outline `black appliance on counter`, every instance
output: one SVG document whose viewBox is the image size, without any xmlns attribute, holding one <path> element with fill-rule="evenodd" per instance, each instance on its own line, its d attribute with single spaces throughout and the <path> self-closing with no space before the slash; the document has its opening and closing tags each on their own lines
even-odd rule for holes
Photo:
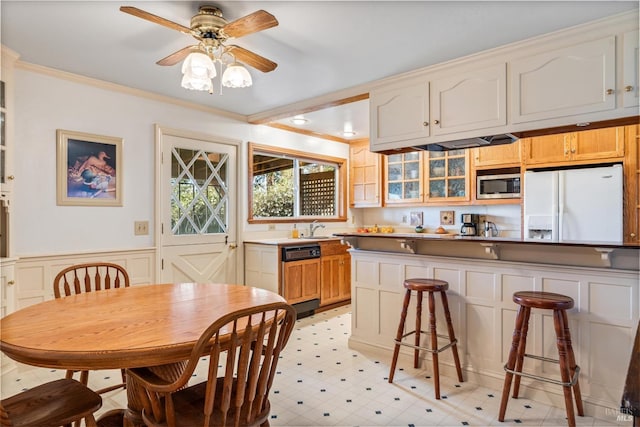
<svg viewBox="0 0 640 427">
<path fill-rule="evenodd" d="M 474 236 L 478 235 L 479 227 L 479 215 L 475 214 L 461 214 L 461 220 L 462 224 L 460 232 L 461 236 Z"/>
<path fill-rule="evenodd" d="M 319 259 L 321 255 L 321 249 L 319 244 L 310 244 L 309 245 L 295 246 L 286 246 L 282 248 L 281 259 L 283 263 L 290 263 L 312 259 Z M 315 298 L 300 302 L 291 305 L 296 309 L 298 319 L 313 315 L 320 304 L 319 298 Z M 285 282 L 284 280 L 283 287 L 287 286 L 286 280 Z M 285 276 L 283 273 L 283 281 Z"/>
</svg>

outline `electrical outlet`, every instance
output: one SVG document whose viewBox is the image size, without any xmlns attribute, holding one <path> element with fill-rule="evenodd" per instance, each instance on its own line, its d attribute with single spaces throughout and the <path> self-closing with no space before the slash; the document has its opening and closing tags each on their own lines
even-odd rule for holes
<svg viewBox="0 0 640 427">
<path fill-rule="evenodd" d="M 149 234 L 148 225 L 148 221 L 135 221 L 134 224 L 134 235 L 147 235 Z"/>
<path fill-rule="evenodd" d="M 407 215 L 403 215 L 402 218 L 402 223 L 405 223 L 406 225 L 407 221 Z"/>
<path fill-rule="evenodd" d="M 488 221 L 487 220 L 487 216 L 485 215 L 479 215 L 479 222 L 481 226 L 484 222 Z"/>
</svg>

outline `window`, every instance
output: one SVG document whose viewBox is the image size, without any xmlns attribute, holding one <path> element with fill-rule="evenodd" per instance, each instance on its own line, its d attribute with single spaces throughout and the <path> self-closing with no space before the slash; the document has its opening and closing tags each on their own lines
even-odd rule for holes
<svg viewBox="0 0 640 427">
<path fill-rule="evenodd" d="M 268 146 L 249 143 L 249 222 L 255 223 L 266 222 L 294 222 L 302 220 L 346 221 L 345 207 L 346 183 L 345 172 L 346 160 L 342 159 Z"/>
</svg>

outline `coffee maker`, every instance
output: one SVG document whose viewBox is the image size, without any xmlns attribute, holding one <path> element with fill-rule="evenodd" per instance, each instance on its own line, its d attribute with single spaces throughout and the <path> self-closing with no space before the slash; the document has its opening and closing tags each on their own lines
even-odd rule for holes
<svg viewBox="0 0 640 427">
<path fill-rule="evenodd" d="M 478 234 L 479 218 L 479 214 L 461 214 L 461 220 L 462 224 L 460 232 L 461 236 L 475 236 Z"/>
</svg>

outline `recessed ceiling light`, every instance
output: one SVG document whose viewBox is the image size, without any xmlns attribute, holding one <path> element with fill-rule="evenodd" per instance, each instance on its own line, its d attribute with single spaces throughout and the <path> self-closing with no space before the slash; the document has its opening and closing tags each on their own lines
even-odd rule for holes
<svg viewBox="0 0 640 427">
<path fill-rule="evenodd" d="M 301 116 L 295 116 L 290 120 L 293 124 L 300 125 L 304 124 L 309 121 L 308 120 Z"/>
</svg>

